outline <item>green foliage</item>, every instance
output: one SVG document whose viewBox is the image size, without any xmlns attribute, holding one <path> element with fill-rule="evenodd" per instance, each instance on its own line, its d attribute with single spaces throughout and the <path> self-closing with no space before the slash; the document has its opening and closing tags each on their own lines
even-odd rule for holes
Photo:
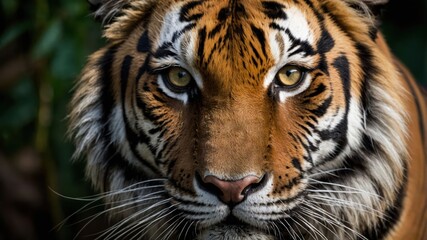
<svg viewBox="0 0 427 240">
<path fill-rule="evenodd" d="M 34 85 L 29 78 L 24 78 L 6 95 L 0 95 L 0 108 L 2 112 L 0 116 L 0 128 L 1 138 L 4 145 L 5 149 L 11 152 L 15 151 L 19 148 L 21 144 L 31 144 L 31 135 L 26 134 L 26 131 L 31 133 L 32 123 L 36 117 L 37 105 L 37 96 L 35 93 L 35 89 Z M 24 139 L 20 138 L 25 135 L 26 135 L 30 138 Z"/>
<path fill-rule="evenodd" d="M 8 162 L 20 178 L 25 179 L 15 162 L 16 156 L 21 150 L 29 147 L 34 149 L 40 162 L 39 192 L 44 195 L 42 208 L 34 210 L 38 213 L 28 217 L 34 225 L 36 239 L 72 239 L 78 230 L 82 228 L 82 224 L 71 225 L 56 231 L 53 227 L 83 205 L 80 201 L 67 200 L 54 194 L 48 187 L 61 194 L 74 197 L 80 197 L 92 194 L 90 187 L 85 181 L 82 163 L 71 163 L 73 148 L 66 136 L 67 122 L 67 111 L 73 85 L 86 61 L 88 55 L 102 44 L 100 24 L 94 21 L 90 15 L 86 1 L 48 0 L 25 1 L 21 0 L 0 0 L 0 21 L 7 24 L 0 24 L 0 156 L 5 155 Z M 2 230 L 10 227 L 0 219 L 0 239 L 13 239 L 20 234 L 11 230 Z M 91 212 L 77 216 L 83 218 L 95 213 Z M 77 222 L 77 219 L 71 219 L 66 225 Z"/>
<path fill-rule="evenodd" d="M 427 0 L 408 0 L 404 1 L 390 1 L 383 13 L 383 19 L 382 30 L 390 47 L 395 55 L 407 66 L 418 81 L 427 86 L 427 33 L 426 29 L 427 23 Z"/>
</svg>

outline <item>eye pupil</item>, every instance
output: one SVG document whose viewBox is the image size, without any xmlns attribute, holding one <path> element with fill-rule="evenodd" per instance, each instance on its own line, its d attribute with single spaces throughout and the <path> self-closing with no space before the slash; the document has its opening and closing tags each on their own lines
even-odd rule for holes
<svg viewBox="0 0 427 240">
<path fill-rule="evenodd" d="M 181 78 L 183 78 L 187 75 L 186 72 L 182 71 L 178 73 L 178 77 Z"/>
</svg>

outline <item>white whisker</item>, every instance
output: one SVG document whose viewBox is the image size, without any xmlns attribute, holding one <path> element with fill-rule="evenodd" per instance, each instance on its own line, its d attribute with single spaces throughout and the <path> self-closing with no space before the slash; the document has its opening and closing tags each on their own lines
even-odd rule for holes
<svg viewBox="0 0 427 240">
<path fill-rule="evenodd" d="M 118 229 L 131 222 L 133 222 L 136 217 L 141 215 L 142 214 L 146 213 L 152 209 L 156 208 L 168 203 L 171 199 L 170 197 L 169 199 L 165 199 L 154 204 L 147 208 L 145 208 L 133 214 L 122 220 L 113 226 L 107 231 L 103 232 L 105 233 L 101 235 L 96 239 L 99 239 L 103 237 L 105 237 L 105 239 L 108 239 L 115 235 L 119 234 L 124 231 L 125 231 L 127 227 L 132 226 L 130 225 L 129 225 L 125 228 L 122 229 L 117 232 L 116 233 L 116 229 Z"/>
</svg>

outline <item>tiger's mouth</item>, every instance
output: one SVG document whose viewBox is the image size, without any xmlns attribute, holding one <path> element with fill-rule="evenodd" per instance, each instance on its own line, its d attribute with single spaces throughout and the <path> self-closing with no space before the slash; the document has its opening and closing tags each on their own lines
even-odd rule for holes
<svg viewBox="0 0 427 240">
<path fill-rule="evenodd" d="M 230 214 L 223 222 L 223 224 L 229 225 L 232 226 L 245 226 L 249 224 L 243 222 L 234 216 L 235 215 Z"/>
</svg>

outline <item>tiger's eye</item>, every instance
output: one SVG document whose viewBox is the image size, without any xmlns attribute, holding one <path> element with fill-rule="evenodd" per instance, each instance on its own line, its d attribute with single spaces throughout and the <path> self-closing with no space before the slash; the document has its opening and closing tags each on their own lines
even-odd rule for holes
<svg viewBox="0 0 427 240">
<path fill-rule="evenodd" d="M 304 76 L 304 72 L 299 67 L 290 65 L 284 67 L 277 73 L 276 78 L 278 84 L 285 87 L 293 87 L 297 85 L 302 80 Z"/>
<path fill-rule="evenodd" d="M 173 67 L 168 71 L 167 75 L 167 79 L 171 87 L 178 89 L 176 90 L 181 90 L 187 88 L 185 87 L 189 86 L 192 80 L 192 77 L 190 73 L 184 69 L 180 67 Z"/>
</svg>

